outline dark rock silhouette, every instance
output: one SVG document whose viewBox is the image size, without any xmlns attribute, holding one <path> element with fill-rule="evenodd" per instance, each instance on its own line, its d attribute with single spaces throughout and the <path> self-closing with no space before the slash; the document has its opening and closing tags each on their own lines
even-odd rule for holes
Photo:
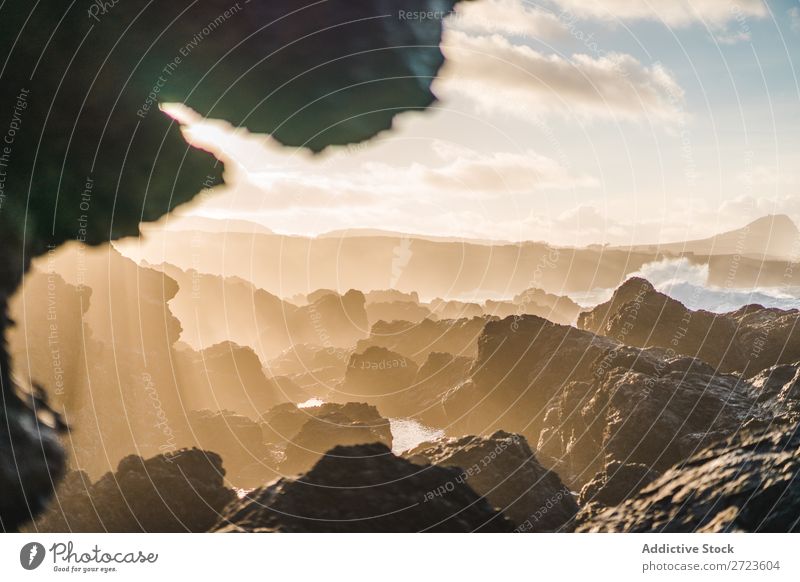
<svg viewBox="0 0 800 582">
<path fill-rule="evenodd" d="M 222 461 L 218 454 L 196 449 L 186 449 L 144 460 L 137 456 L 129 456 L 121 461 L 116 472 L 107 474 L 91 485 L 87 473 L 72 471 L 57 490 L 56 501 L 27 529 L 42 532 L 203 532 L 208 530 L 218 518 L 224 508 L 236 498 L 234 491 L 225 487 Z"/>
<path fill-rule="evenodd" d="M 186 0 L 145 6 L 138 2 L 121 2 L 99 15 L 84 3 L 70 5 L 48 0 L 33 5 L 23 0 L 11 0 L 3 5 L 3 29 L 19 33 L 0 35 L 0 52 L 7 56 L 0 78 L 0 109 L 17 127 L 5 178 L 0 224 L 0 334 L 9 326 L 6 304 L 33 258 L 71 239 L 94 245 L 139 233 L 139 222 L 152 222 L 205 189 L 222 183 L 222 166 L 209 153 L 187 146 L 176 123 L 158 110 L 159 101 L 185 103 L 201 114 L 271 134 L 277 141 L 318 151 L 329 145 L 359 142 L 389 128 L 395 115 L 408 109 L 423 110 L 435 100 L 430 87 L 444 59 L 440 50 L 442 19 L 373 18 L 393 12 L 393 3 L 337 0 L 309 5 L 300 10 L 291 2 L 251 3 L 234 7 L 220 0 L 197 3 Z M 0 383 L 4 404 L 0 424 L 0 485 L 5 493 L 0 514 L 3 529 L 14 530 L 25 518 L 20 508 L 36 512 L 51 492 L 62 471 L 64 456 L 56 442 L 60 423 L 45 421 L 52 415 L 41 396 L 34 407 L 12 382 L 4 338 L 0 347 Z M 415 0 L 406 7 L 426 11 L 434 6 L 427 0 Z M 11 450 L 29 460 L 19 470 L 11 458 Z M 436 9 L 449 12 L 455 2 L 436 3 Z M 202 41 L 187 45 L 201 31 Z"/>
<path fill-rule="evenodd" d="M 410 461 L 420 464 L 426 462 L 439 466 L 458 468 L 462 471 L 462 477 L 469 486 L 501 511 L 517 525 L 518 531 L 543 532 L 561 531 L 568 527 L 578 510 L 578 506 L 570 492 L 555 473 L 543 467 L 537 460 L 524 437 L 499 431 L 488 437 L 469 436 L 456 439 L 445 439 L 431 443 L 424 443 L 404 454 Z"/>
<path fill-rule="evenodd" d="M 458 480 L 459 470 L 433 466 L 420 466 L 393 455 L 384 444 L 358 446 L 336 447 L 328 452 L 310 471 L 295 479 L 285 478 L 249 494 L 227 508 L 224 515 L 213 529 L 222 532 L 465 532 L 510 532 L 513 525 L 469 487 Z"/>
<path fill-rule="evenodd" d="M 580 525 L 578 531 L 616 532 L 800 532 L 800 488 L 797 481 L 800 470 L 800 434 L 796 426 L 792 429 L 756 434 L 742 434 L 708 448 L 692 456 L 644 488 L 638 495 L 619 506 L 606 509 Z"/>
</svg>

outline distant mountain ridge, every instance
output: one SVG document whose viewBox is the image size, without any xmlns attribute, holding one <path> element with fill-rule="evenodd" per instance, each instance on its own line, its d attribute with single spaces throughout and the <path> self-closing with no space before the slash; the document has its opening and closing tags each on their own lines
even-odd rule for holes
<svg viewBox="0 0 800 582">
<path fill-rule="evenodd" d="M 787 277 L 787 265 L 800 243 L 797 226 L 786 215 L 766 216 L 744 227 L 701 240 L 665 244 L 616 247 L 595 245 L 585 248 L 559 247 L 542 242 L 498 243 L 430 237 L 367 230 L 343 231 L 319 237 L 292 236 L 269 232 L 252 232 L 151 229 L 136 244 L 118 243 L 114 246 L 132 259 L 153 264 L 170 263 L 181 268 L 240 277 L 277 296 L 286 297 L 326 289 L 344 292 L 350 289 L 416 291 L 423 298 L 467 298 L 476 293 L 484 298 L 508 298 L 534 287 L 558 296 L 616 287 L 647 263 L 686 256 L 692 263 L 709 264 L 708 283 L 717 285 L 733 271 L 732 284 L 738 287 L 800 285 L 800 271 Z"/>
<path fill-rule="evenodd" d="M 614 247 L 619 249 L 642 250 L 655 247 L 660 251 L 678 254 L 691 253 L 698 255 L 738 255 L 759 258 L 788 259 L 799 250 L 800 231 L 792 219 L 784 214 L 764 216 L 738 229 L 728 231 L 703 239 L 654 245 L 635 245 L 627 247 Z"/>
</svg>

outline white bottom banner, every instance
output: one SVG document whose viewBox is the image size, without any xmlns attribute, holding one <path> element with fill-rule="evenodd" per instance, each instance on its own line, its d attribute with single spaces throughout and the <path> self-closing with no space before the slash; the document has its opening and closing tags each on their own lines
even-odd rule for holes
<svg viewBox="0 0 800 582">
<path fill-rule="evenodd" d="M 385 581 L 431 581 L 438 577 L 462 581 L 522 578 L 526 580 L 558 579 L 577 580 L 580 575 L 596 580 L 800 580 L 797 537 L 791 534 L 488 534 L 484 535 L 444 534 L 295 534 L 289 535 L 249 534 L 235 535 L 205 534 L 0 534 L 0 580 L 128 580 L 184 578 L 242 580 L 258 576 L 259 580 L 317 579 L 329 582 Z"/>
</svg>

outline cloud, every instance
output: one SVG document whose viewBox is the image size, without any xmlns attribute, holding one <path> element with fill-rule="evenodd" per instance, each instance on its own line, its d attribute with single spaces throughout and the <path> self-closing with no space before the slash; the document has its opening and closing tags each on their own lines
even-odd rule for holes
<svg viewBox="0 0 800 582">
<path fill-rule="evenodd" d="M 630 55 L 611 53 L 596 58 L 583 54 L 577 54 L 568 59 L 557 55 L 545 55 L 528 46 L 513 44 L 501 35 L 473 36 L 450 30 L 445 36 L 444 49 L 452 62 L 438 83 L 438 90 L 446 95 L 460 95 L 470 99 L 487 112 L 503 111 L 529 120 L 545 113 L 558 113 L 571 116 L 632 120 L 645 119 L 658 122 L 675 123 L 681 120 L 684 92 L 670 72 L 658 64 L 647 67 Z"/>
<path fill-rule="evenodd" d="M 524 193 L 539 189 L 565 189 L 594 187 L 599 186 L 599 181 L 589 176 L 572 176 L 567 168 L 550 158 L 530 150 L 523 153 L 514 153 L 498 152 L 484 155 L 470 154 L 462 154 L 442 167 L 424 169 L 422 175 L 423 181 L 436 188 L 455 188 L 460 190 L 485 191 L 499 190 L 514 193 Z"/>
<path fill-rule="evenodd" d="M 531 5 L 521 0 L 482 0 L 478 2 L 460 3 L 455 14 L 448 19 L 448 28 L 477 33 L 500 33 L 516 36 L 525 36 L 540 39 L 555 39 L 565 36 L 564 26 L 557 15 L 540 7 Z"/>
<path fill-rule="evenodd" d="M 563 10 L 578 18 L 594 18 L 608 20 L 651 20 L 660 21 L 669 26 L 678 27 L 687 26 L 697 22 L 702 22 L 712 28 L 721 28 L 731 21 L 744 21 L 748 18 L 761 18 L 767 16 L 767 9 L 763 0 L 554 0 Z"/>
<path fill-rule="evenodd" d="M 796 33 L 800 33 L 800 7 L 795 6 L 789 9 L 787 13 L 790 20 L 790 24 L 792 31 Z"/>
</svg>

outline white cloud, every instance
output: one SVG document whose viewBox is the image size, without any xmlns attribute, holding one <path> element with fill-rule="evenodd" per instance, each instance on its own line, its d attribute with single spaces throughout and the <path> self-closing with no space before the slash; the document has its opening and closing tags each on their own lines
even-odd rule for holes
<svg viewBox="0 0 800 582">
<path fill-rule="evenodd" d="M 722 27 L 732 21 L 744 22 L 749 18 L 761 18 L 767 16 L 767 10 L 763 0 L 554 0 L 562 9 L 579 18 L 596 18 L 610 20 L 653 20 L 660 21 L 670 26 L 687 26 L 697 21 L 714 28 Z"/>
<path fill-rule="evenodd" d="M 422 172 L 423 180 L 435 188 L 455 188 L 459 190 L 488 191 L 499 191 L 523 194 L 538 189 L 566 189 L 598 186 L 599 182 L 595 179 L 587 176 L 572 176 L 567 168 L 552 159 L 530 150 L 523 153 L 496 152 L 491 154 L 479 155 L 473 153 L 469 155 L 461 154 L 444 166 L 436 168 L 425 168 Z"/>
<path fill-rule="evenodd" d="M 529 119 L 549 112 L 581 117 L 603 117 L 613 119 L 647 119 L 651 121 L 675 123 L 681 119 L 684 92 L 668 70 L 657 64 L 647 67 L 630 55 L 612 53 L 596 58 L 583 54 L 578 54 L 569 59 L 556 55 L 545 55 L 528 46 L 513 44 L 501 35 L 483 36 L 470 36 L 457 31 L 449 31 L 445 38 L 444 49 L 451 63 L 437 86 L 445 95 L 462 95 L 472 100 L 488 112 L 502 111 Z"/>
<path fill-rule="evenodd" d="M 789 15 L 791 29 L 796 33 L 800 33 L 800 7 L 795 6 L 788 10 L 788 17 Z"/>
<path fill-rule="evenodd" d="M 464 31 L 483 33 L 502 33 L 514 36 L 526 36 L 540 39 L 547 38 L 558 38 L 565 35 L 564 26 L 557 15 L 538 6 L 533 5 L 523 0 L 483 0 L 476 2 L 458 3 L 456 14 L 448 19 L 448 27 Z"/>
</svg>

